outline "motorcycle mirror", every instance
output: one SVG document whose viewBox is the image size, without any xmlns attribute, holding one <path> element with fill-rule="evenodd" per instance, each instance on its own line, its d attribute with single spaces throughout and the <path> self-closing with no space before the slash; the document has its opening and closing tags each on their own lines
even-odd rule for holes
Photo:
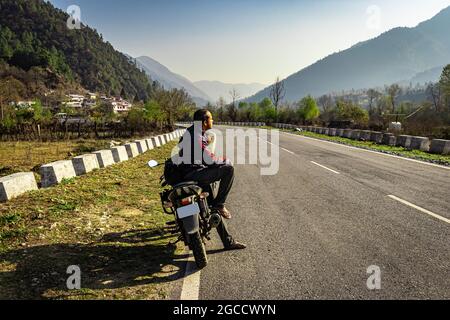
<svg viewBox="0 0 450 320">
<path fill-rule="evenodd" d="M 148 166 L 151 168 L 153 168 L 159 165 L 157 161 L 153 160 L 152 160 L 148 162 Z"/>
</svg>

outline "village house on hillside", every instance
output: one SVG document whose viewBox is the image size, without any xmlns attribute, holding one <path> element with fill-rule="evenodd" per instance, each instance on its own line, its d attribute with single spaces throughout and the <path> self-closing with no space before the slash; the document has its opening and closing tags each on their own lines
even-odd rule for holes
<svg viewBox="0 0 450 320">
<path fill-rule="evenodd" d="M 132 104 L 127 101 L 122 99 L 123 98 L 117 98 L 119 99 L 114 99 L 114 101 L 112 101 L 112 104 L 114 108 L 114 112 L 117 113 L 127 112 L 132 108 Z"/>
<path fill-rule="evenodd" d="M 68 101 L 62 103 L 67 106 L 79 109 L 84 108 L 94 108 L 97 104 L 97 94 L 89 92 L 86 95 L 72 94 L 67 95 Z M 119 113 L 128 112 L 132 108 L 132 104 L 125 100 L 120 97 L 108 97 L 104 95 L 100 97 L 99 101 L 109 102 L 113 107 L 115 113 Z"/>
</svg>

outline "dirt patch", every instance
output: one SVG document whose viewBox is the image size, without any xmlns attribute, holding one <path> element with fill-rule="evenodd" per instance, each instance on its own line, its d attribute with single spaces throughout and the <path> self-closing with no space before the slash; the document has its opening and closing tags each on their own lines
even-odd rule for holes
<svg viewBox="0 0 450 320">
<path fill-rule="evenodd" d="M 136 217 L 141 216 L 145 213 L 143 211 L 135 208 L 127 208 L 121 210 L 114 214 L 116 215 L 127 218 L 130 217 Z"/>
</svg>

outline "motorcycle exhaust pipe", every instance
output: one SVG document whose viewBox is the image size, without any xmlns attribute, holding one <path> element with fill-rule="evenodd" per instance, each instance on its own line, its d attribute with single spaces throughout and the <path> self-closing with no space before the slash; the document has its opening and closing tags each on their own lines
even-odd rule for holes
<svg viewBox="0 0 450 320">
<path fill-rule="evenodd" d="M 212 228 L 217 228 L 221 222 L 222 220 L 220 214 L 216 213 L 212 213 L 209 219 L 209 223 Z"/>
</svg>

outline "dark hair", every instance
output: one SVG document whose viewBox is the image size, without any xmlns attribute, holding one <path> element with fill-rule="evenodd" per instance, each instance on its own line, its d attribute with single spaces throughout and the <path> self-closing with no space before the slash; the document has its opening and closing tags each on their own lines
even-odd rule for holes
<svg viewBox="0 0 450 320">
<path fill-rule="evenodd" d="M 202 122 L 207 120 L 208 118 L 207 114 L 209 113 L 209 110 L 205 109 L 198 109 L 194 114 L 194 121 L 200 121 Z"/>
</svg>

